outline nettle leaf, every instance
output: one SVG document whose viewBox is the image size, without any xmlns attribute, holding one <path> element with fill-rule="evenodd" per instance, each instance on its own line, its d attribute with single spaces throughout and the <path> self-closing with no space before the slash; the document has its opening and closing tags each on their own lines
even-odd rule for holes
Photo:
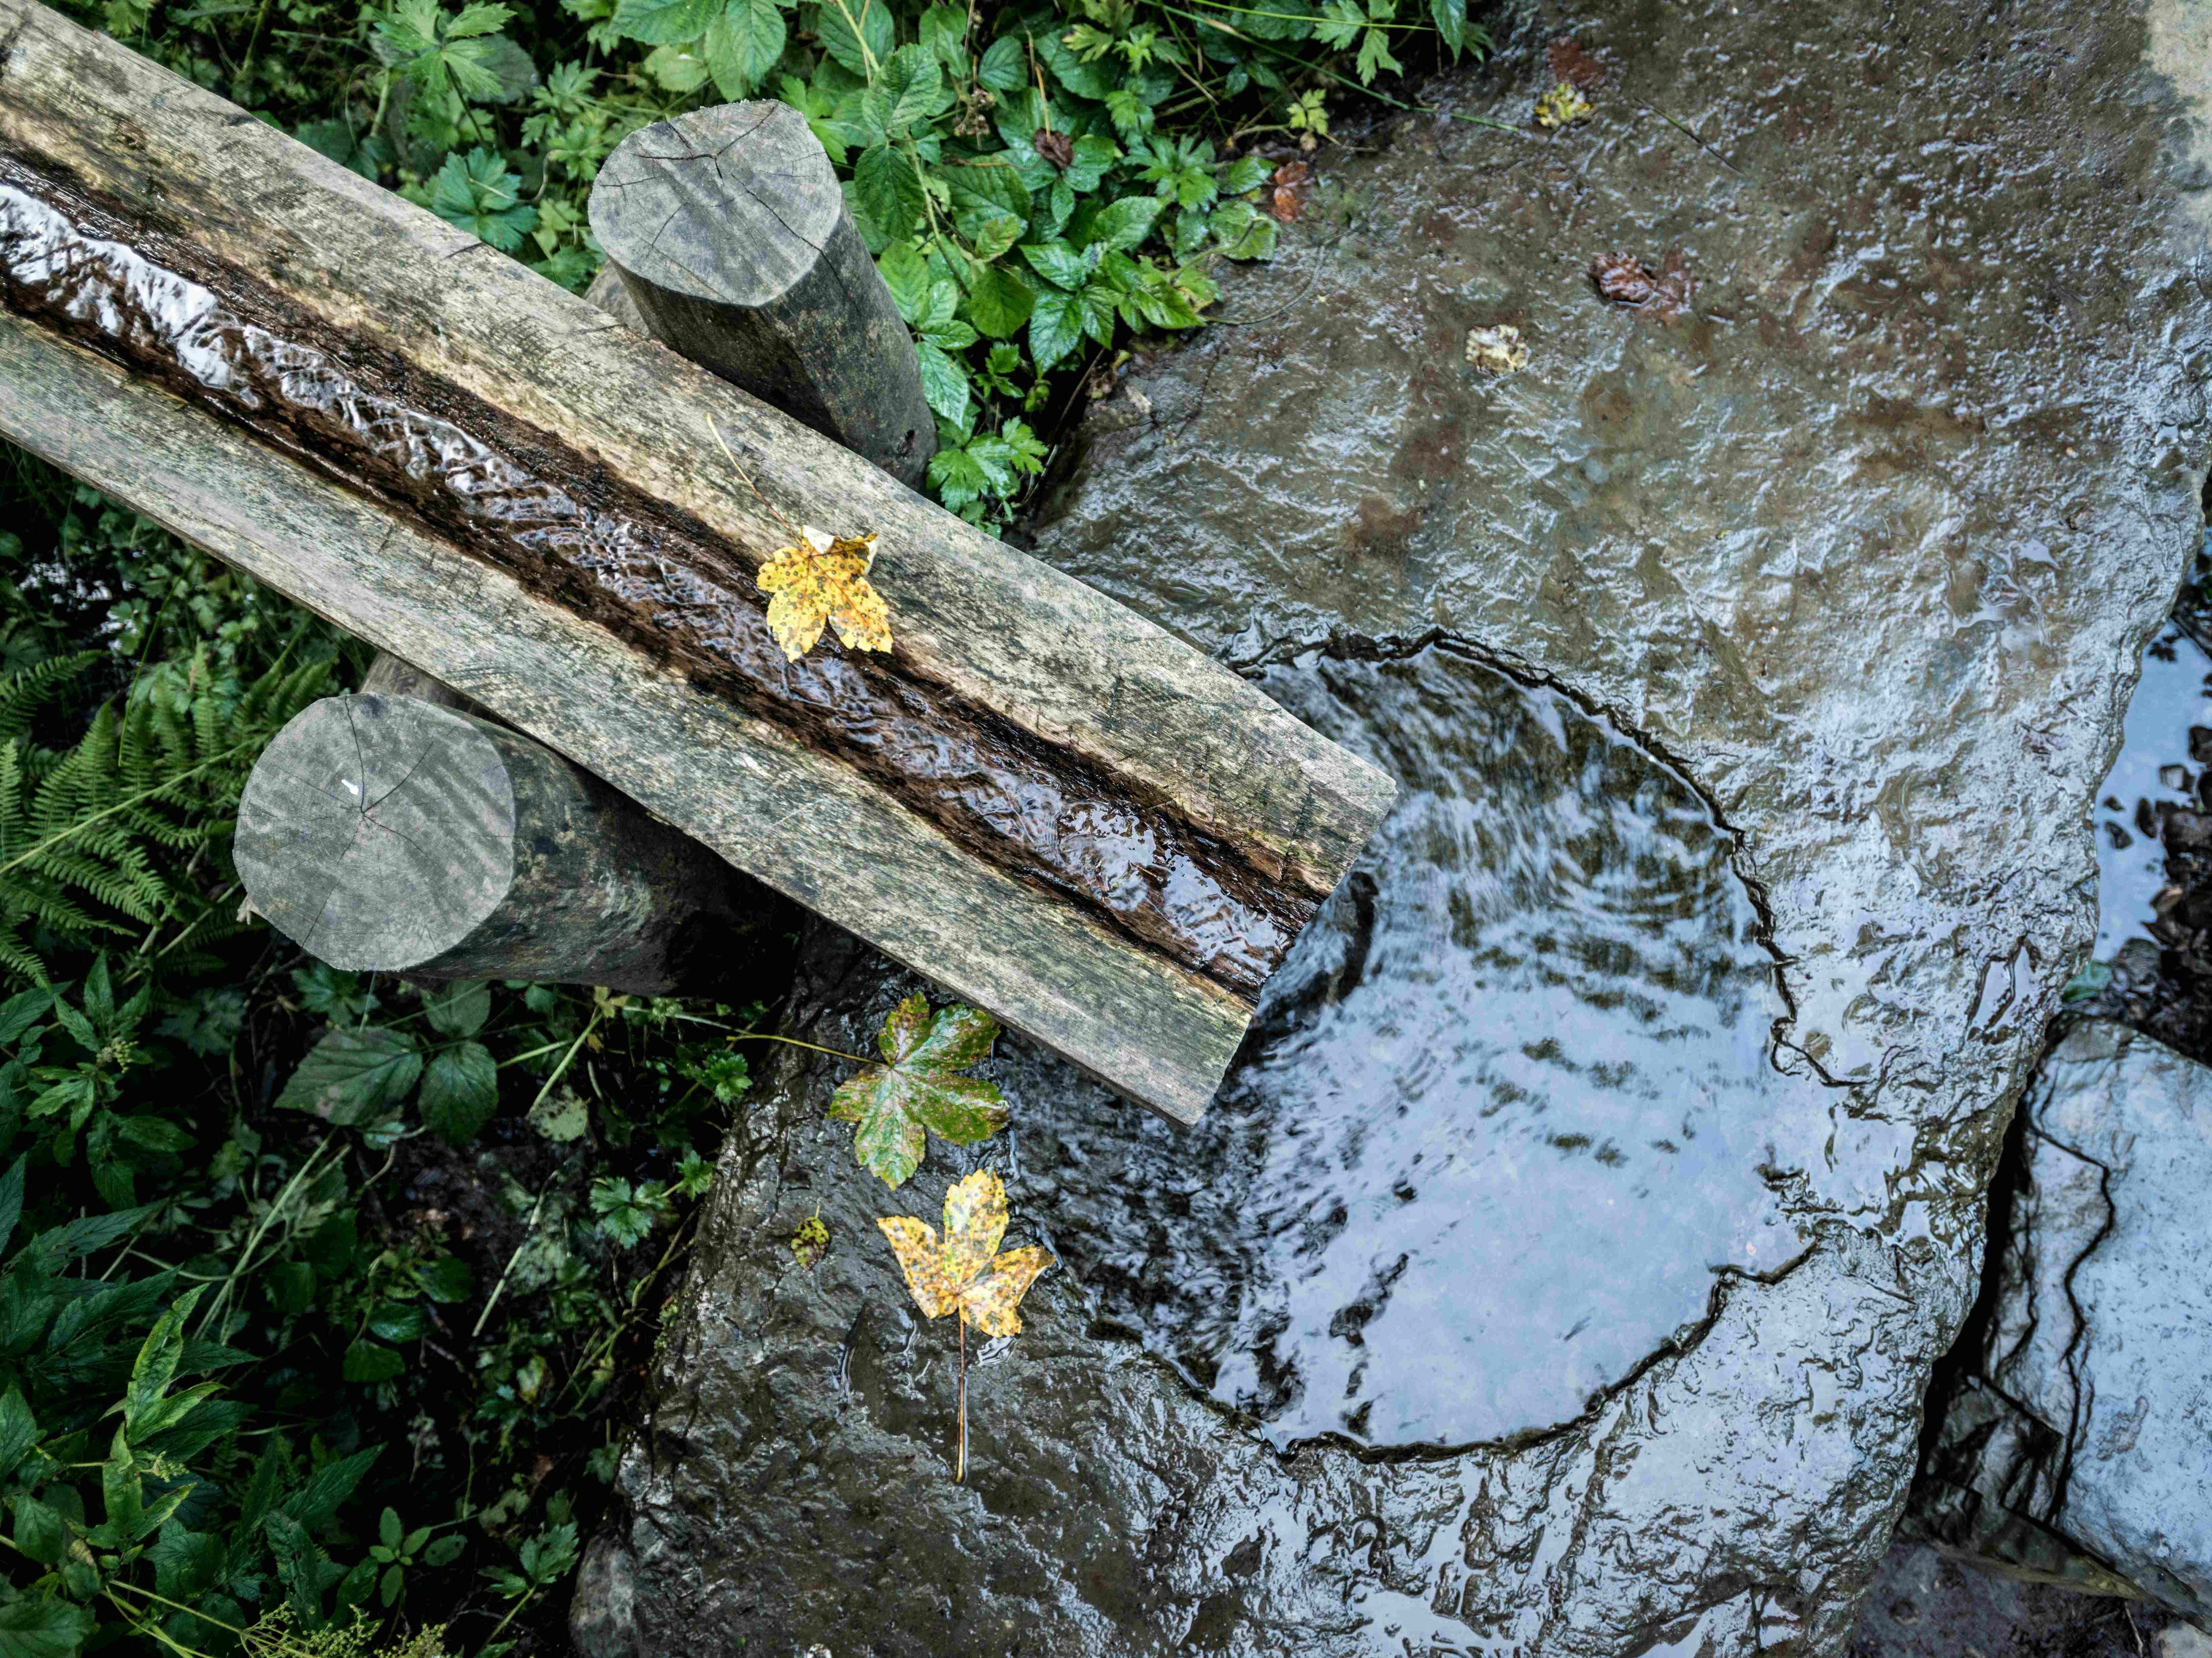
<svg viewBox="0 0 2212 1658">
<path fill-rule="evenodd" d="M 422 1080 L 418 1106 L 424 1123 L 449 1144 L 460 1145 L 472 1139 L 496 1109 L 498 1100 L 497 1066 L 489 1050 L 472 1040 L 440 1052 L 431 1060 Z"/>
<path fill-rule="evenodd" d="M 909 234 L 924 213 L 923 186 L 912 162 L 903 150 L 877 143 L 862 154 L 854 169 L 854 185 L 861 203 L 879 229 L 889 236 L 898 237 Z"/>
<path fill-rule="evenodd" d="M 308 1111 L 336 1124 L 356 1125 L 376 1119 L 404 1101 L 422 1073 L 422 1061 L 413 1039 L 403 1032 L 374 1026 L 337 1029 L 327 1033 L 301 1061 L 276 1102 L 278 1107 Z"/>
<path fill-rule="evenodd" d="M 682 46 L 665 45 L 655 48 L 644 58 L 643 69 L 660 88 L 671 93 L 685 94 L 697 90 L 712 78 L 712 68 L 699 42 Z"/>
<path fill-rule="evenodd" d="M 344 1352 L 342 1365 L 342 1376 L 346 1382 L 372 1383 L 392 1380 L 403 1374 L 406 1367 L 404 1357 L 392 1349 L 365 1339 L 354 1341 Z"/>
<path fill-rule="evenodd" d="M 1004 1127 L 1009 1116 L 997 1084 L 957 1074 L 988 1057 L 1000 1027 L 991 1015 L 959 1003 L 932 1013 L 922 994 L 905 998 L 887 1017 L 878 1038 L 884 1065 L 868 1066 L 836 1089 L 828 1111 L 832 1119 L 855 1122 L 855 1154 L 861 1165 L 895 1188 L 913 1175 L 925 1153 L 927 1130 L 957 1145 L 978 1142 Z"/>
<path fill-rule="evenodd" d="M 996 339 L 1010 338 L 1028 321 L 1036 302 L 1036 293 L 1012 272 L 994 265 L 981 272 L 969 291 L 967 301 L 967 313 L 977 331 L 986 337 Z"/>
<path fill-rule="evenodd" d="M 822 0 L 817 28 L 823 47 L 837 64 L 866 81 L 872 82 L 891 52 L 894 39 L 894 24 L 887 0 Z"/>
<path fill-rule="evenodd" d="M 620 0 L 613 17 L 613 27 L 617 35 L 652 45 L 682 44 L 696 39 L 706 32 L 721 9 L 722 0 Z"/>
<path fill-rule="evenodd" d="M 1074 140 L 1072 160 L 1063 173 L 1061 183 L 1067 189 L 1077 193 L 1086 193 L 1096 190 L 1106 173 L 1121 155 L 1119 149 L 1109 140 L 1097 134 L 1086 134 Z"/>
<path fill-rule="evenodd" d="M 787 26 L 781 7 L 774 0 L 729 0 L 708 31 L 704 51 L 717 87 L 726 99 L 738 100 L 748 97 L 763 83 L 783 53 L 787 42 Z"/>
</svg>

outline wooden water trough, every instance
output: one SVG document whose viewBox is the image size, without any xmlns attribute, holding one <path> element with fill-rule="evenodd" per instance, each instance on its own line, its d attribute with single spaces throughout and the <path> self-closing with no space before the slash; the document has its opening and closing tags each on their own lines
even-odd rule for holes
<svg viewBox="0 0 2212 1658">
<path fill-rule="evenodd" d="M 816 910 L 1164 1115 L 1194 1121 L 1213 1094 L 1269 974 L 1362 847 L 1393 795 L 1390 781 L 1163 629 L 912 494 L 934 440 L 907 337 L 804 124 L 751 104 L 647 130 L 610 161 L 592 215 L 623 283 L 600 296 L 684 356 L 204 90 L 27 0 L 0 0 L 0 431 L 387 652 L 362 697 L 317 705 L 270 745 L 242 806 L 239 856 L 257 908 L 340 963 L 658 985 L 713 943 L 730 902 L 719 859 Z M 872 579 L 889 603 L 896 645 L 879 655 L 824 641 L 794 664 L 770 640 L 754 574 L 803 525 L 879 536 Z"/>
</svg>

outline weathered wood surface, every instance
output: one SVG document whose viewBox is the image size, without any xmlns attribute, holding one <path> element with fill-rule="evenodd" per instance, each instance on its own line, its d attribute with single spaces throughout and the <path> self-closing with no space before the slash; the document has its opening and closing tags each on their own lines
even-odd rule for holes
<svg viewBox="0 0 2212 1658">
<path fill-rule="evenodd" d="M 1364 842 L 1393 792 L 1386 780 L 1161 629 L 923 501 L 855 456 L 626 329 L 469 237 L 115 45 L 24 0 L 0 1 L 0 430 L 458 689 L 732 860 L 1159 1110 L 1188 1120 L 1202 1110 L 1246 1025 L 1258 987 Z M 752 573 L 787 538 L 785 520 L 880 533 L 875 574 L 899 635 L 888 659 L 823 647 L 789 665 L 768 637 Z M 732 475 L 709 422 L 753 482 Z"/>
<path fill-rule="evenodd" d="M 502 977 L 597 984 L 641 994 L 662 994 L 705 975 L 729 977 L 733 951 L 752 947 L 740 926 L 735 871 L 698 843 L 657 821 L 605 783 L 520 732 L 418 695 L 364 694 L 321 699 L 291 720 L 258 760 L 240 800 L 234 859 L 255 909 L 317 957 L 347 970 L 388 970 L 439 979 Z M 410 669 L 423 689 L 459 696 Z"/>
<path fill-rule="evenodd" d="M 589 201 L 590 225 L 653 338 L 918 488 L 936 446 L 934 418 L 925 398 L 913 339 L 848 214 L 826 153 L 799 112 L 781 101 L 757 100 L 717 106 L 654 124 L 627 137 L 602 166 Z"/>
</svg>

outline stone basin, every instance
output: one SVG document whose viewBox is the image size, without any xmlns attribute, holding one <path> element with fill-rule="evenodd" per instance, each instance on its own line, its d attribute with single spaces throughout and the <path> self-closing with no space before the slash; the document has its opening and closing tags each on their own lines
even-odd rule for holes
<svg viewBox="0 0 2212 1658">
<path fill-rule="evenodd" d="M 1911 1480 L 1929 1366 L 1953 1339 L 1980 1276 L 1984 1186 L 2051 1010 L 2095 930 L 2090 817 L 2138 663 L 2196 544 L 2207 451 L 2207 19 L 2201 5 L 2033 0 L 2000 10 L 1593 3 L 1516 8 L 1498 64 L 1441 78 L 1376 145 L 1320 154 L 1322 179 L 1273 267 L 1225 273 L 1221 325 L 1137 362 L 1097 406 L 1031 530 L 1036 553 L 1166 623 L 1400 772 L 1416 793 L 1282 979 L 1212 1124 L 1176 1139 L 1018 1042 L 997 1060 L 1016 1127 L 889 1195 L 852 1169 L 847 1130 L 821 1120 L 836 1064 L 781 1063 L 731 1139 L 661 1363 L 654 1420 L 623 1465 L 625 1519 L 592 1549 L 573 1622 L 588 1655 L 715 1649 L 896 1654 L 1840 1654 Z M 1007 1176 L 1017 1229 L 1064 1256 L 970 1373 L 969 1479 L 951 1480 L 952 1333 L 916 1317 L 872 1224 L 884 1212 L 933 1217 L 949 1181 L 978 1162 Z M 793 1031 L 850 1049 L 915 981 L 822 931 L 805 944 Z M 1551 41 L 1572 36 L 1603 68 L 1590 122 L 1551 134 L 1528 125 Z M 1615 254 L 1672 271 L 1675 301 L 1624 309 L 1593 287 L 1592 261 Z M 1518 328 L 1530 362 L 1500 377 L 1467 360 L 1471 330 Z M 1702 1113 L 1694 1163 L 1653 1145 L 1676 1106 Z M 787 1242 L 817 1205 L 833 1244 L 811 1272 Z"/>
</svg>

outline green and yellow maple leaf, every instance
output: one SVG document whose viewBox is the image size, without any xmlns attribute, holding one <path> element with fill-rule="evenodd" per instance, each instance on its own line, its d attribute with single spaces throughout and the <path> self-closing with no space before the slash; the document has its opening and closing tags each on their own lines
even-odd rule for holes
<svg viewBox="0 0 2212 1658">
<path fill-rule="evenodd" d="M 997 1022 L 981 1010 L 957 1003 L 932 1014 L 925 998 L 917 993 L 900 1003 L 886 1018 L 878 1038 L 883 1065 L 869 1065 L 836 1090 L 828 1111 L 832 1119 L 855 1122 L 855 1158 L 894 1189 L 915 1172 L 926 1151 L 926 1129 L 957 1145 L 979 1142 L 1004 1126 L 1009 1116 L 996 1084 L 958 1074 L 988 1056 L 999 1030 Z"/>
<path fill-rule="evenodd" d="M 840 641 L 849 649 L 888 652 L 892 644 L 888 607 L 866 578 L 874 556 L 876 533 L 840 538 L 810 526 L 803 526 L 796 544 L 779 549 L 756 577 L 759 590 L 772 595 L 766 617 L 771 634 L 789 660 L 798 661 L 819 639 L 826 625 L 834 627 Z"/>
<path fill-rule="evenodd" d="M 994 1336 L 1011 1337 L 1022 1328 L 1017 1306 L 1033 1281 L 1054 1259 L 1040 1245 L 996 1253 L 1009 1220 L 1003 1182 L 988 1170 L 972 1173 L 951 1188 L 943 1208 L 943 1235 L 920 1219 L 901 1216 L 879 1218 L 878 1224 L 891 1243 L 910 1292 L 924 1315 L 933 1320 L 957 1310 L 963 1322 Z"/>
</svg>

